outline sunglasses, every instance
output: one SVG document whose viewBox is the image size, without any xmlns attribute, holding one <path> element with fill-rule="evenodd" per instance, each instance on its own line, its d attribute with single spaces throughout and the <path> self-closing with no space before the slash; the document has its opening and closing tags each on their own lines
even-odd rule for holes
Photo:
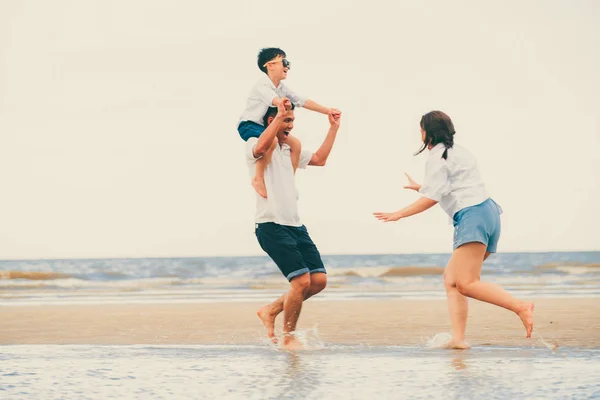
<svg viewBox="0 0 600 400">
<path fill-rule="evenodd" d="M 283 67 L 286 68 L 291 69 L 291 64 L 287 59 L 283 58 L 281 59 L 277 59 L 269 61 L 262 66 L 265 67 L 266 67 L 267 64 L 273 63 L 282 62 Z"/>
</svg>

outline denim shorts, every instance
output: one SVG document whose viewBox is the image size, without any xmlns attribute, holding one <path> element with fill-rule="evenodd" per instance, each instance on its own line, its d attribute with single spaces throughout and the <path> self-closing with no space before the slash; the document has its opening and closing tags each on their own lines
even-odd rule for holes
<svg viewBox="0 0 600 400">
<path fill-rule="evenodd" d="M 501 210 L 494 200 L 490 198 L 485 201 L 477 205 L 464 208 L 457 212 L 453 217 L 454 233 L 453 248 L 456 249 L 462 245 L 467 243 L 476 242 L 482 243 L 487 246 L 487 252 L 494 253 L 497 251 L 497 247 L 501 231 L 501 223 L 500 218 Z"/>
<path fill-rule="evenodd" d="M 256 236 L 261 247 L 272 259 L 286 278 L 290 281 L 294 278 L 309 272 L 312 274 L 318 272 L 326 273 L 319 251 L 311 239 L 305 226 L 298 227 L 281 225 L 269 222 L 256 224 Z"/>
<path fill-rule="evenodd" d="M 238 126 L 238 132 L 241 138 L 245 141 L 252 137 L 258 138 L 263 132 L 266 128 L 261 125 L 252 121 L 242 121 Z"/>
</svg>

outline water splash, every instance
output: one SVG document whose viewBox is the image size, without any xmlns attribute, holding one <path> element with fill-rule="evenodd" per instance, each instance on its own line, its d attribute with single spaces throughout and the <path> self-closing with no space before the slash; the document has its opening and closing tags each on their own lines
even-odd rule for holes
<svg viewBox="0 0 600 400">
<path fill-rule="evenodd" d="M 427 348 L 434 349 L 440 349 L 447 348 L 453 336 L 449 333 L 445 332 L 436 334 L 432 337 L 427 339 L 425 345 Z"/>
<path fill-rule="evenodd" d="M 558 349 L 559 345 L 557 342 L 552 343 L 548 343 L 543 337 L 538 335 L 538 341 L 541 343 L 550 350 L 554 352 Z"/>
<path fill-rule="evenodd" d="M 319 335 L 318 324 L 310 328 L 303 330 L 298 330 L 294 332 L 295 336 L 303 345 L 305 350 L 313 351 L 323 349 L 326 347 L 325 342 L 321 339 Z"/>
<path fill-rule="evenodd" d="M 303 348 L 302 351 L 312 351 L 324 349 L 326 348 L 326 344 L 320 337 L 318 328 L 318 324 L 310 328 L 302 330 L 297 330 L 289 334 L 293 336 L 301 343 Z M 262 336 L 259 340 L 262 344 L 274 350 L 281 351 L 286 351 L 281 348 L 282 339 L 283 335 L 282 332 L 276 332 L 277 343 L 275 343 L 268 338 Z"/>
</svg>

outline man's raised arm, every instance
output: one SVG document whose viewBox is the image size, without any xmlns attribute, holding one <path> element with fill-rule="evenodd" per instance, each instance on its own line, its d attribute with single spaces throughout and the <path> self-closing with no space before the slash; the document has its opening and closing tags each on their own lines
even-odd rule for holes
<svg viewBox="0 0 600 400">
<path fill-rule="evenodd" d="M 278 111 L 276 115 L 271 122 L 267 125 L 265 129 L 258 139 L 258 140 L 253 149 L 253 155 L 255 159 L 261 158 L 264 154 L 270 147 L 272 143 L 278 132 L 280 125 L 284 118 L 285 112 L 286 114 L 285 101 L 280 101 L 277 106 Z"/>
<path fill-rule="evenodd" d="M 323 166 L 325 165 L 331 151 L 336 138 L 337 133 L 340 125 L 341 114 L 334 114 L 330 112 L 328 115 L 330 124 L 330 128 L 325 139 L 322 144 L 317 151 L 313 154 L 311 159 L 308 165 L 317 166 Z"/>
</svg>

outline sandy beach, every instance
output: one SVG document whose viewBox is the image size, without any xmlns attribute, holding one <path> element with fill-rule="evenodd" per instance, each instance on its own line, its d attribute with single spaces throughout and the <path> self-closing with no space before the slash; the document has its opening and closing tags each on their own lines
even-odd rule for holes
<svg viewBox="0 0 600 400">
<path fill-rule="evenodd" d="M 259 343 L 265 338 L 264 329 L 254 312 L 262 303 L 249 302 L 229 303 L 163 304 L 9 306 L 0 307 L 0 344 L 244 344 Z M 444 300 L 355 300 L 351 301 L 309 301 L 305 303 L 299 326 L 300 330 L 318 327 L 318 334 L 323 341 L 334 344 L 395 345 L 420 345 L 435 334 L 451 331 Z M 529 345 L 544 346 L 544 340 L 549 346 L 593 348 L 600 348 L 600 303 L 595 299 L 536 299 L 535 324 L 533 340 L 524 339 L 525 332 L 518 318 L 509 311 L 471 300 L 467 336 L 470 345 L 519 346 Z M 276 326 L 280 331 L 282 320 L 280 316 Z"/>
</svg>

